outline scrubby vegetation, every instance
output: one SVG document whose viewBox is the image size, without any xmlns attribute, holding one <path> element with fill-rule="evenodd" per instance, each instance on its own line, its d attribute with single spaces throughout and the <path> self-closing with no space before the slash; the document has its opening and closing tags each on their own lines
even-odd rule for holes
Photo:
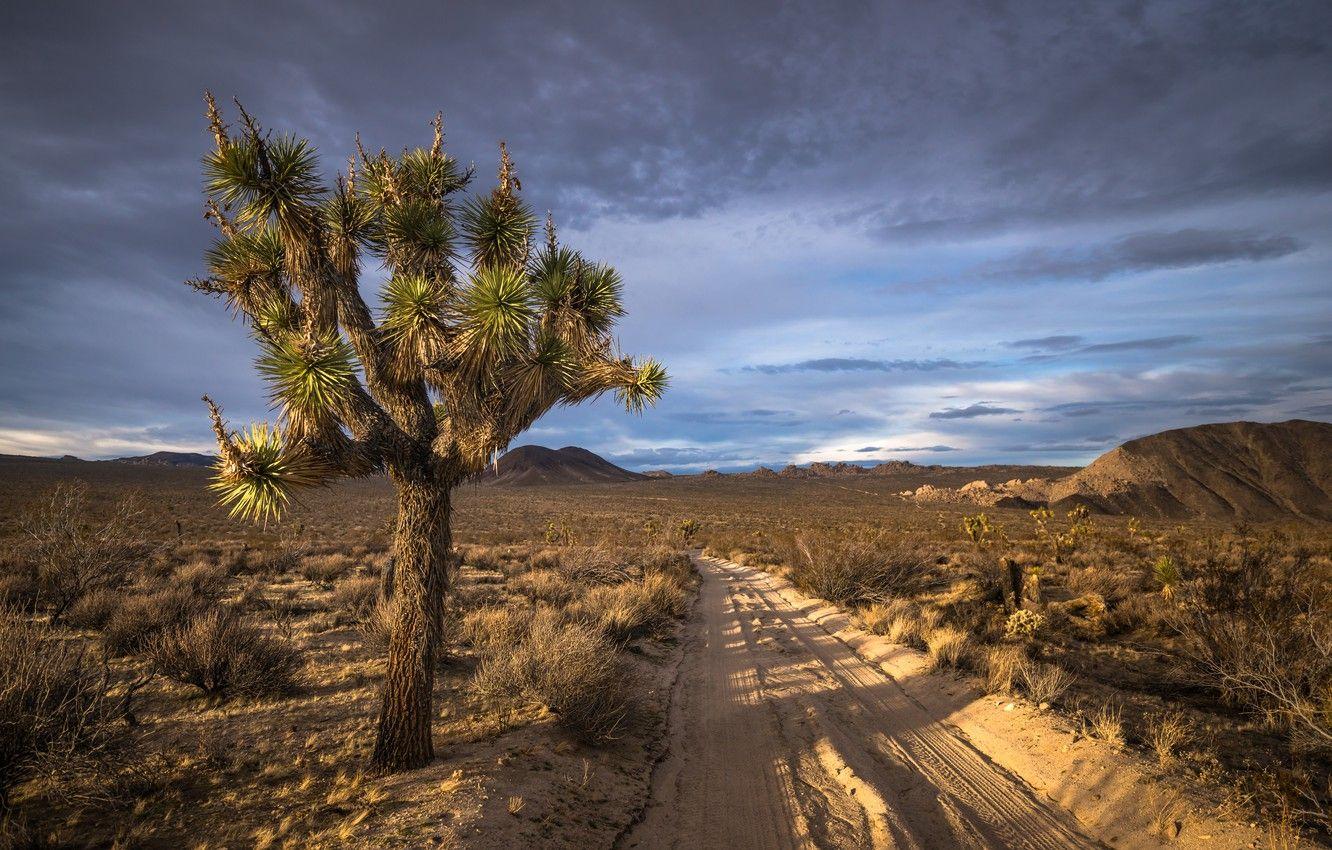
<svg viewBox="0 0 1332 850">
<path fill-rule="evenodd" d="M 0 846 L 67 842 L 130 846 L 187 846 L 201 835 L 229 835 L 228 844 L 342 846 L 376 828 L 388 808 L 378 785 L 360 776 L 371 758 L 365 719 L 374 702 L 398 600 L 384 598 L 382 577 L 389 549 L 383 526 L 361 515 L 386 507 L 373 496 L 320 529 L 297 523 L 265 531 L 209 516 L 207 501 L 182 488 L 158 499 L 146 492 L 132 512 L 93 485 L 42 487 L 0 520 L 0 579 L 9 589 L 0 614 Z M 540 516 L 519 513 L 505 526 L 531 543 L 462 543 L 455 549 L 455 594 L 445 609 L 437 697 L 445 708 L 434 724 L 439 743 L 480 749 L 493 771 L 516 741 L 560 743 L 559 757 L 603 780 L 561 798 L 582 801 L 579 823 L 610 795 L 632 793 L 616 775 L 645 764 L 643 754 L 625 741 L 664 721 L 663 656 L 686 609 L 695 575 L 689 558 L 670 546 L 679 529 L 635 534 L 632 549 L 583 530 L 578 544 L 546 543 Z M 476 786 L 449 778 L 471 761 L 441 764 L 444 792 L 420 804 L 422 827 L 437 832 L 440 815 Z M 528 820 L 536 806 L 530 793 L 515 832 L 550 828 L 550 811 Z M 79 593 L 52 594 L 49 576 L 79 575 Z M 182 524 L 197 531 L 178 535 L 175 522 L 191 499 Z M 60 524 L 71 524 L 76 532 L 52 543 Z M 588 758 L 607 759 L 604 768 L 588 767 Z"/>
</svg>

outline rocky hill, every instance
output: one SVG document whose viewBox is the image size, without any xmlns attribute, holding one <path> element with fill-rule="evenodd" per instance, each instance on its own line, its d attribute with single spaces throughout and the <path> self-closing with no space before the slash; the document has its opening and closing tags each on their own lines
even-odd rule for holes
<svg viewBox="0 0 1332 850">
<path fill-rule="evenodd" d="M 572 446 L 554 450 L 542 446 L 526 445 L 511 450 L 500 458 L 497 465 L 489 468 L 478 480 L 480 484 L 518 486 L 605 483 L 644 480 L 646 476 L 617 466 L 586 449 Z"/>
<path fill-rule="evenodd" d="M 1332 521 L 1332 424 L 1300 420 L 1269 424 L 1238 422 L 1184 428 L 1135 439 L 1101 456 L 1085 469 L 1051 484 L 1047 499 L 1055 509 L 1080 503 L 1104 512 L 1161 517 L 1203 516 L 1221 519 L 1272 520 L 1299 517 Z"/>
</svg>

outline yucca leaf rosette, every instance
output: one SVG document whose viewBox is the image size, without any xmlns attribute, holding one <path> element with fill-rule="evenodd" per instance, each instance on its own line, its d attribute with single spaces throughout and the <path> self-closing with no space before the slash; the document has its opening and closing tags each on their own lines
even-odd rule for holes
<svg viewBox="0 0 1332 850">
<path fill-rule="evenodd" d="M 272 401 L 281 408 L 290 426 L 297 431 L 327 418 L 351 388 L 356 378 L 356 360 L 351 346 L 337 334 L 328 334 L 315 340 L 292 336 L 274 341 L 266 339 L 263 353 L 256 362 L 257 369 L 269 382 Z"/>
<path fill-rule="evenodd" d="M 664 393 L 670 383 L 666 368 L 654 358 L 648 358 L 632 368 L 630 377 L 616 391 L 616 400 L 623 404 L 628 412 L 641 414 L 645 406 L 655 404 Z"/>
<path fill-rule="evenodd" d="M 258 522 L 278 519 L 291 501 L 296 490 L 323 485 L 326 481 L 330 471 L 302 445 L 286 442 L 280 430 L 265 423 L 251 424 L 246 432 L 229 435 L 225 444 L 220 444 L 221 456 L 214 466 L 214 478 L 208 487 L 219 495 L 219 503 L 228 508 L 231 516 Z"/>
</svg>

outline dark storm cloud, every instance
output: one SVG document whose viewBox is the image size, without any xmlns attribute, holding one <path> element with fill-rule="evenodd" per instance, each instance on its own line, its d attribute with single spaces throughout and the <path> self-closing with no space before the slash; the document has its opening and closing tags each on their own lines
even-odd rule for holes
<svg viewBox="0 0 1332 850">
<path fill-rule="evenodd" d="M 979 361 L 963 362 L 945 358 L 924 360 L 908 359 L 886 360 L 875 360 L 859 358 L 820 358 L 785 364 L 760 364 L 743 366 L 743 371 L 775 375 L 802 372 L 928 372 L 951 369 L 969 369 L 982 367 L 988 364 Z"/>
<path fill-rule="evenodd" d="M 1023 411 L 1017 409 L 993 406 L 983 403 L 976 403 L 963 408 L 947 408 L 943 410 L 931 412 L 928 418 L 941 420 L 964 419 L 971 419 L 979 417 L 1019 413 Z"/>
<path fill-rule="evenodd" d="M 1100 353 L 1130 351 L 1156 351 L 1178 347 L 1198 341 L 1199 337 L 1191 335 L 1172 335 L 1168 336 L 1126 340 L 1112 343 L 1103 343 L 1091 345 L 1078 349 L 1078 353 Z"/>
<path fill-rule="evenodd" d="M 1031 249 L 1010 258 L 985 264 L 975 270 L 975 277 L 1008 280 L 1080 280 L 1101 281 L 1116 275 L 1198 267 L 1237 262 L 1256 262 L 1281 258 L 1299 252 L 1307 246 L 1295 237 L 1264 235 L 1252 231 L 1187 229 L 1170 232 L 1148 232 L 1129 234 L 1109 244 L 1088 249 L 1055 251 L 1044 249 Z"/>
<path fill-rule="evenodd" d="M 1008 347 L 1024 349 L 1032 349 L 1046 351 L 1063 351 L 1077 347 L 1083 343 L 1083 337 L 1075 335 L 1053 335 L 1044 337 L 1027 339 L 1021 339 L 1003 343 Z"/>
<path fill-rule="evenodd" d="M 507 138 L 536 209 L 552 208 L 568 234 L 596 233 L 608 259 L 638 271 L 626 289 L 636 327 L 665 361 L 736 362 L 735 335 L 815 319 L 854 325 L 854 338 L 896 341 L 843 359 L 794 343 L 738 361 L 790 359 L 730 371 L 725 397 L 699 392 L 661 425 L 723 439 L 780 435 L 764 452 L 799 452 L 830 433 L 813 413 L 797 424 L 779 408 L 804 406 L 799 385 L 893 373 L 958 393 L 959 371 L 986 366 L 1014 381 L 1061 363 L 988 364 L 941 334 L 913 336 L 915 319 L 951 308 L 947 298 L 906 311 L 839 299 L 830 279 L 869 266 L 878 275 L 898 243 L 957 252 L 996 292 L 1040 279 L 1109 279 L 1144 272 L 1264 270 L 1262 305 L 1276 318 L 1306 315 L 1286 301 L 1326 280 L 1326 199 L 1332 186 L 1332 116 L 1325 81 L 1332 7 L 1320 3 L 1206 2 L 1056 6 L 1017 2 L 712 4 L 688 10 L 657 3 L 193 3 L 150 2 L 17 4 L 7 12 L 0 89 L 0 440 L 65 434 L 66 443 L 114 427 L 134 431 L 122 439 L 208 445 L 198 394 L 212 390 L 239 422 L 268 412 L 245 333 L 219 306 L 183 289 L 213 235 L 200 218 L 201 90 L 240 96 L 266 126 L 308 135 L 335 169 L 359 129 L 370 148 L 427 143 L 429 117 L 443 109 L 451 153 L 478 164 L 479 190 L 493 179 L 496 139 Z M 1089 343 L 1049 329 L 1076 328 L 1095 341 L 1100 320 L 1143 339 L 1212 338 L 1208 307 L 1169 327 L 1138 328 L 1140 301 L 1088 317 L 1073 298 L 1065 315 L 1027 320 L 1015 309 L 1002 319 L 1015 348 L 1039 359 L 1122 342 Z M 557 427 L 586 427 L 583 443 L 605 438 L 602 413 L 556 412 Z M 684 265 L 696 256 L 744 259 L 748 276 Z M 928 406 L 884 397 L 905 426 L 928 418 Z M 839 417 L 857 442 L 890 443 L 865 420 Z M 647 251 L 633 225 L 646 227 L 668 248 Z M 867 255 L 863 261 L 819 254 L 823 244 Z M 869 402 L 847 391 L 835 403 L 867 411 Z M 1139 349 L 1120 348 L 1087 351 L 1110 361 Z M 1049 230 L 1080 226 L 1078 242 Z M 705 403 L 745 412 L 715 415 Z M 965 333 L 968 320 L 939 326 Z"/>
</svg>

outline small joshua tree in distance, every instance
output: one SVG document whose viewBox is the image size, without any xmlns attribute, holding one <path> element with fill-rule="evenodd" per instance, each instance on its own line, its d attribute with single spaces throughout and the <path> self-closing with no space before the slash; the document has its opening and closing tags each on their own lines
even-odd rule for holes
<svg viewBox="0 0 1332 850">
<path fill-rule="evenodd" d="M 209 275 L 189 282 L 196 289 L 221 298 L 248 325 L 261 350 L 256 366 L 268 383 L 279 423 L 229 429 L 218 406 L 205 395 L 220 452 L 213 488 L 233 514 L 264 521 L 278 517 L 298 491 L 344 477 L 386 472 L 397 493 L 392 545 L 394 614 L 372 766 L 383 772 L 421 767 L 432 759 L 431 708 L 434 662 L 451 557 L 450 494 L 552 407 L 614 393 L 631 413 L 657 401 L 668 384 L 664 368 L 654 359 L 636 361 L 619 353 L 612 331 L 622 312 L 620 277 L 610 266 L 590 261 L 559 243 L 549 216 L 543 246 L 535 247 L 535 217 L 524 201 L 514 165 L 501 141 L 498 185 L 492 191 L 462 199 L 472 175 L 443 151 L 442 117 L 435 116 L 433 145 L 393 155 L 358 150 L 330 187 L 322 179 L 315 151 L 304 138 L 267 133 L 239 104 L 240 127 L 227 127 L 211 95 L 205 95 L 213 148 L 204 158 L 206 214 L 220 234 L 206 258 Z M 387 272 L 377 317 L 357 286 L 366 261 L 378 261 Z"/>
</svg>

